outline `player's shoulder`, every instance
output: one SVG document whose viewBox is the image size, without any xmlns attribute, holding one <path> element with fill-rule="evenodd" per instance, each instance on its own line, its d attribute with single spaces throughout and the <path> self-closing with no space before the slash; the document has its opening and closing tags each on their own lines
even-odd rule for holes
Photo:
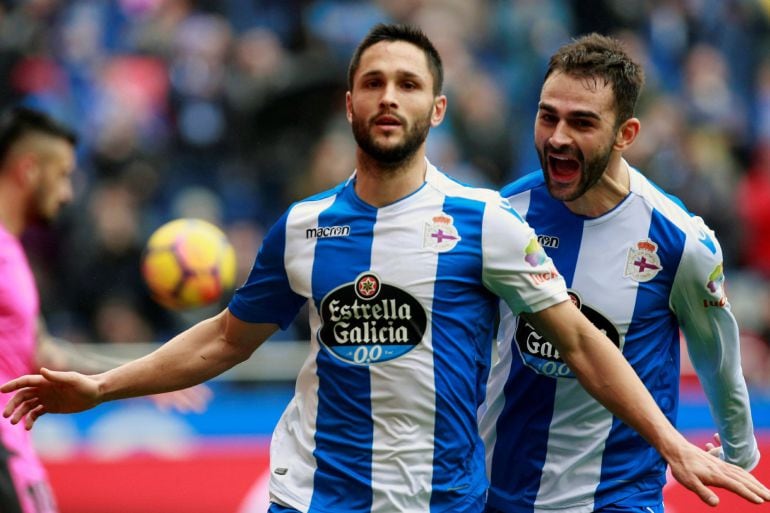
<svg viewBox="0 0 770 513">
<path fill-rule="evenodd" d="M 719 247 L 714 232 L 707 225 L 701 217 L 690 211 L 682 201 L 676 196 L 667 192 L 636 169 L 631 168 L 632 178 L 632 191 L 639 196 L 669 222 L 681 230 L 690 241 L 696 241 L 700 244 L 690 245 L 691 248 L 702 248 L 714 255 L 718 253 Z"/>
<path fill-rule="evenodd" d="M 538 170 L 527 174 L 508 184 L 501 188 L 500 193 L 504 198 L 510 198 L 531 190 L 545 185 L 545 180 L 542 171 Z"/>
<path fill-rule="evenodd" d="M 503 199 L 498 191 L 488 188 L 471 185 L 461 182 L 440 170 L 429 163 L 426 175 L 426 182 L 432 187 L 441 193 L 449 197 L 455 197 L 497 205 Z"/>
<path fill-rule="evenodd" d="M 511 206 L 508 200 L 501 195 L 499 191 L 488 188 L 473 186 L 458 181 L 434 167 L 430 165 L 425 180 L 440 193 L 449 198 L 461 198 L 467 201 L 476 202 L 483 211 L 484 225 L 488 227 L 506 227 L 511 223 L 520 224 L 524 222 L 522 218 Z"/>
<path fill-rule="evenodd" d="M 296 201 L 289 205 L 279 222 L 290 220 L 301 220 L 308 216 L 313 216 L 326 209 L 333 204 L 338 196 L 343 193 L 348 186 L 352 185 L 352 177 L 347 180 L 331 188 Z"/>
<path fill-rule="evenodd" d="M 693 227 L 697 230 L 702 220 L 689 210 L 680 198 L 666 191 L 635 168 L 631 168 L 631 188 L 632 192 L 639 196 L 662 216 L 682 229 L 689 232 Z"/>
</svg>

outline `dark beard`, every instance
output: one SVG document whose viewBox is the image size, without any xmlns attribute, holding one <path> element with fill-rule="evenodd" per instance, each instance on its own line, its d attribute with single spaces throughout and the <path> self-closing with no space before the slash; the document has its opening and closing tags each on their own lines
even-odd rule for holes
<svg viewBox="0 0 770 513">
<path fill-rule="evenodd" d="M 370 123 L 353 116 L 352 127 L 354 137 L 360 149 L 374 160 L 389 167 L 394 167 L 412 158 L 426 139 L 430 129 L 431 114 L 429 113 L 425 118 L 416 120 L 413 126 L 405 133 L 405 137 L 402 143 L 396 146 L 384 147 L 377 144 L 371 136 L 369 130 Z"/>
<path fill-rule="evenodd" d="M 612 147 L 610 146 L 604 151 L 599 152 L 592 160 L 586 161 L 583 153 L 578 149 L 575 156 L 580 164 L 582 172 L 579 184 L 575 192 L 567 197 L 557 197 L 562 201 L 573 201 L 584 195 L 590 188 L 594 186 L 605 172 L 612 153 Z M 538 148 L 537 150 L 543 172 L 549 192 L 556 197 L 553 190 L 550 177 L 547 171 L 549 162 L 547 154 Z"/>
</svg>

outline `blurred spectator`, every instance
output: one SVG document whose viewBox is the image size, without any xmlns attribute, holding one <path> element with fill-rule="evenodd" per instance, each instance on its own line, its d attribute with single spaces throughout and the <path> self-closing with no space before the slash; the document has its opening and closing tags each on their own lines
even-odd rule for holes
<svg viewBox="0 0 770 513">
<path fill-rule="evenodd" d="M 740 225 L 742 229 L 741 262 L 748 267 L 762 274 L 766 279 L 770 279 L 770 140 L 758 144 L 755 150 L 754 158 L 749 169 L 742 177 L 738 185 L 734 199 L 734 203 L 741 221 Z M 770 313 L 767 317 L 768 335 L 770 335 Z"/>
</svg>

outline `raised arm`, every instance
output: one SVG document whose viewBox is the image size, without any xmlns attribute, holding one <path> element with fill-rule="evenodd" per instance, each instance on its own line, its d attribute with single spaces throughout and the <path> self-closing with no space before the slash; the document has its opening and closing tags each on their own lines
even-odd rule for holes
<svg viewBox="0 0 770 513">
<path fill-rule="evenodd" d="M 669 464 L 674 477 L 687 488 L 697 493 L 702 500 L 711 505 L 719 504 L 718 496 L 707 486 L 715 486 L 727 489 L 754 503 L 759 503 L 770 500 L 770 491 L 747 472 L 736 466 L 717 459 L 689 442 L 671 425 L 620 351 L 568 301 L 534 313 L 526 314 L 527 319 L 542 334 L 556 345 L 561 355 L 576 375 L 583 387 L 615 415 L 638 432 L 658 451 Z"/>
<path fill-rule="evenodd" d="M 15 424 L 25 417 L 25 425 L 29 430 L 39 416 L 45 413 L 71 413 L 85 410 L 106 401 L 161 393 L 185 388 L 201 383 L 218 375 L 248 358 L 279 327 L 273 324 L 256 324 L 243 322 L 225 310 L 219 314 L 203 321 L 184 331 L 150 354 L 100 374 L 86 375 L 75 372 L 56 372 L 43 368 L 40 375 L 23 376 L 7 383 L 0 388 L 3 393 L 18 391 L 3 411 Z"/>
</svg>

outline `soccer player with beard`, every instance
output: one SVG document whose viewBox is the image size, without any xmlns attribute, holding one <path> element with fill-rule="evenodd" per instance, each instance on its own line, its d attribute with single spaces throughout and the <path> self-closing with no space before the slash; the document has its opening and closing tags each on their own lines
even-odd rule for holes
<svg viewBox="0 0 770 513">
<path fill-rule="evenodd" d="M 542 168 L 504 188 L 502 193 L 535 230 L 543 246 L 565 279 L 572 302 L 619 347 L 670 421 L 675 422 L 678 401 L 680 328 L 686 336 L 688 351 L 708 398 L 720 434 L 707 448 L 714 455 L 749 470 L 757 464 L 759 457 L 740 360 L 738 329 L 725 295 L 721 249 L 713 233 L 675 198 L 665 194 L 623 159 L 622 154 L 634 141 L 641 127 L 633 112 L 643 81 L 642 68 L 628 57 L 618 41 L 593 33 L 562 47 L 550 60 L 543 84 L 535 126 L 535 142 Z M 498 339 L 499 359 L 491 370 L 486 404 L 481 408 L 480 429 L 487 445 L 488 470 L 492 473 L 487 513 L 559 512 L 563 513 L 616 512 L 662 513 L 662 493 L 666 471 L 666 459 L 628 425 L 605 409 L 583 388 L 547 334 L 503 305 Z"/>
<path fill-rule="evenodd" d="M 4 112 L 0 120 L 0 380 L 6 381 L 37 370 L 42 366 L 58 369 L 78 369 L 90 372 L 104 371 L 121 363 L 72 347 L 67 342 L 49 335 L 39 311 L 39 299 L 33 275 L 19 237 L 27 226 L 36 223 L 48 224 L 54 220 L 64 204 L 73 199 L 72 174 L 75 168 L 75 134 L 46 115 L 28 108 L 16 107 Z M 0 422 L 0 512 L 5 513 L 52 513 L 57 511 L 45 471 L 33 447 L 29 432 L 21 426 Z M 205 386 L 191 390 L 154 398 L 160 404 L 184 410 L 201 410 L 209 400 L 210 392 Z M 5 405 L 11 397 L 2 395 L 1 404 Z"/>
<path fill-rule="evenodd" d="M 484 465 L 484 448 L 478 433 L 476 411 L 483 399 L 492 346 L 492 333 L 499 297 L 549 335 L 584 384 L 609 407 L 645 435 L 670 460 L 679 478 L 706 500 L 716 500 L 706 485 L 724 486 L 755 502 L 770 500 L 770 492 L 746 472 L 720 461 L 689 443 L 670 425 L 618 350 L 568 300 L 564 283 L 527 225 L 496 192 L 456 184 L 425 159 L 425 139 L 430 128 L 442 122 L 448 101 L 441 93 L 443 75 L 440 57 L 429 40 L 417 29 L 399 25 L 377 25 L 360 43 L 350 63 L 346 110 L 358 146 L 356 172 L 338 187 L 294 204 L 268 232 L 247 282 L 236 291 L 227 309 L 181 333 L 151 355 L 96 376 L 48 371 L 11 381 L 1 391 L 17 391 L 3 414 L 30 427 L 41 414 L 80 411 L 109 400 L 169 390 L 206 380 L 245 360 L 277 329 L 287 327 L 304 303 L 310 301 L 311 338 L 308 355 L 297 379 L 295 395 L 276 427 L 271 446 L 270 513 L 365 513 L 422 512 L 481 513 L 487 487 Z"/>
</svg>

